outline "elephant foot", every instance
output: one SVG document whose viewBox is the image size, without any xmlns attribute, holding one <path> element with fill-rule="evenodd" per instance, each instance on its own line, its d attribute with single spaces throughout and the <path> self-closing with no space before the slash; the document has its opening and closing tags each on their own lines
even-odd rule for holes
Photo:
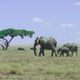
<svg viewBox="0 0 80 80">
<path fill-rule="evenodd" d="M 50 55 L 53 56 L 53 54 Z"/>
<path fill-rule="evenodd" d="M 66 55 L 67 58 L 69 55 Z"/>
<path fill-rule="evenodd" d="M 58 57 L 57 53 L 56 55 L 55 53 L 55 57 Z"/>
<path fill-rule="evenodd" d="M 37 56 L 36 53 L 35 56 Z"/>
<path fill-rule="evenodd" d="M 61 57 L 60 55 L 59 57 Z"/>
<path fill-rule="evenodd" d="M 42 54 L 39 54 L 39 58 L 41 55 Z"/>
</svg>

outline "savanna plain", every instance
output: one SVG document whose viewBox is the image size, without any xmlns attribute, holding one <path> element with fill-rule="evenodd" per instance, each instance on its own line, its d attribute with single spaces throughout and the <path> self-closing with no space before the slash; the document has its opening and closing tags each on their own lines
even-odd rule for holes
<svg viewBox="0 0 80 80">
<path fill-rule="evenodd" d="M 49 56 L 51 55 L 51 51 L 46 50 L 45 52 L 45 56 L 40 56 L 42 57 L 36 56 L 35 56 L 32 50 L 30 50 L 30 47 L 32 46 L 21 46 L 21 47 L 25 48 L 25 51 L 19 51 L 16 49 L 20 46 L 18 44 L 18 46 L 13 46 L 8 49 L 9 50 L 4 50 L 4 51 L 0 49 L 0 80 L 80 80 L 80 48 L 78 48 L 78 55 L 77 57 L 75 52 L 73 56 L 74 57 L 65 57 L 67 56 L 63 57 L 64 56 L 60 57 L 55 57 L 55 54 L 53 57 Z M 37 55 L 38 55 L 39 51 L 38 49 L 37 51 Z"/>
</svg>

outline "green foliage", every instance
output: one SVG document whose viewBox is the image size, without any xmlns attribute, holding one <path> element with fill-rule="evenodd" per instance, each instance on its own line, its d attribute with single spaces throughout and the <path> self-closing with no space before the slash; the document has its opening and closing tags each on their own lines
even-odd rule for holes
<svg viewBox="0 0 80 80">
<path fill-rule="evenodd" d="M 3 43 L 1 44 L 0 45 L 2 46 L 3 50 L 7 50 L 8 46 L 9 48 L 9 43 L 11 42 L 14 37 L 19 36 L 23 39 L 23 38 L 27 36 L 31 38 L 33 36 L 34 32 L 32 31 L 30 31 L 22 29 L 16 29 L 8 28 L 10 29 L 5 29 L 0 31 L 0 39 L 1 39 L 5 42 L 0 41 Z M 11 38 L 9 40 L 5 37 L 9 36 Z"/>
<path fill-rule="evenodd" d="M 19 37 L 24 38 L 25 36 L 29 36 L 31 38 L 33 36 L 34 32 L 33 31 L 29 31 L 22 29 L 24 30 L 15 30 L 14 35 L 17 36 L 21 36 Z"/>
<path fill-rule="evenodd" d="M 23 29 L 19 30 L 21 29 L 16 29 L 8 28 L 10 29 L 1 30 L 0 33 L 0 38 L 3 38 L 7 36 L 13 37 L 20 36 L 22 38 L 26 37 L 24 36 L 29 36 L 31 38 L 33 36 L 34 32 L 32 31 L 28 31 Z"/>
<path fill-rule="evenodd" d="M 4 38 L 5 36 L 12 35 L 14 31 L 14 29 L 4 29 L 6 30 L 1 30 L 0 33 L 0 38 Z"/>
</svg>

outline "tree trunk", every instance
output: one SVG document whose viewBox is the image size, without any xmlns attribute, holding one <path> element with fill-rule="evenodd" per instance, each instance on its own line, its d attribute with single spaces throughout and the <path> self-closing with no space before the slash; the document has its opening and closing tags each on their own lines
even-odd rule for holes
<svg viewBox="0 0 80 80">
<path fill-rule="evenodd" d="M 5 50 L 7 50 L 9 46 L 9 44 L 7 44 L 5 48 Z"/>
<path fill-rule="evenodd" d="M 0 44 L 2 47 L 4 51 L 5 49 L 4 45 Z"/>
<path fill-rule="evenodd" d="M 5 50 L 9 49 L 8 48 L 10 43 L 14 37 L 10 37 L 12 38 L 8 41 L 8 40 L 4 38 L 6 40 L 5 45 Z"/>
</svg>

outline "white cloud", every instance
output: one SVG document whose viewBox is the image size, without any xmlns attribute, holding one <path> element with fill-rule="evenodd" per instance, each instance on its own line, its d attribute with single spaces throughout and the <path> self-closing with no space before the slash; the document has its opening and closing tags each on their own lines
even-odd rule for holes
<svg viewBox="0 0 80 80">
<path fill-rule="evenodd" d="M 34 17 L 32 20 L 32 22 L 37 23 L 39 23 L 46 26 L 51 26 L 53 24 L 49 22 L 48 22 L 45 20 L 38 17 Z"/>
<path fill-rule="evenodd" d="M 33 22 L 38 23 L 43 23 L 44 21 L 44 20 L 38 17 L 34 17 L 32 20 Z"/>
<path fill-rule="evenodd" d="M 78 25 L 72 24 L 62 24 L 59 26 L 64 27 L 76 27 Z"/>
<path fill-rule="evenodd" d="M 80 1 L 77 2 L 73 4 L 76 6 L 80 6 Z"/>
</svg>

